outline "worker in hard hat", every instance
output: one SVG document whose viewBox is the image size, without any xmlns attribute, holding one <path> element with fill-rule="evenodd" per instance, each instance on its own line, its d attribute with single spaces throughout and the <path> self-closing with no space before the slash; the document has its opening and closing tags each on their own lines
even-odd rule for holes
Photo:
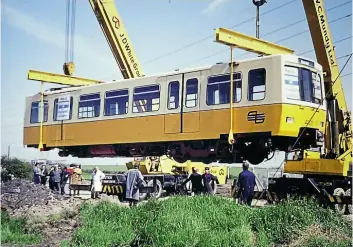
<svg viewBox="0 0 353 247">
<path fill-rule="evenodd" d="M 251 206 L 252 199 L 255 185 L 256 184 L 256 180 L 255 176 L 252 172 L 248 170 L 249 168 L 249 163 L 245 161 L 242 166 L 243 167 L 243 171 L 239 174 L 238 181 L 239 192 L 240 202 L 242 204 L 246 204 L 249 206 Z"/>
<path fill-rule="evenodd" d="M 129 169 L 125 174 L 126 178 L 126 182 L 125 199 L 129 202 L 129 206 L 136 206 L 139 200 L 139 196 L 140 186 L 142 185 L 144 178 L 142 174 L 139 169 L 139 165 L 140 164 L 136 163 L 133 165 L 133 169 Z"/>
<path fill-rule="evenodd" d="M 182 183 L 182 187 L 183 186 L 190 181 L 191 181 L 192 187 L 192 193 L 196 194 L 196 195 L 200 194 L 204 191 L 204 187 L 202 183 L 202 175 L 198 173 L 198 169 L 194 167 L 192 167 L 192 172 L 188 178 Z"/>
<path fill-rule="evenodd" d="M 91 185 L 91 197 L 92 199 L 99 198 L 99 195 L 102 190 L 102 182 L 105 177 L 105 174 L 97 167 L 95 167 L 92 174 Z"/>
<path fill-rule="evenodd" d="M 218 178 L 212 174 L 210 172 L 210 168 L 208 167 L 205 168 L 205 172 L 202 176 L 202 179 L 205 191 L 206 194 L 210 194 L 213 195 L 214 193 L 214 191 L 212 187 L 212 184 L 215 183 L 219 184 Z"/>
</svg>

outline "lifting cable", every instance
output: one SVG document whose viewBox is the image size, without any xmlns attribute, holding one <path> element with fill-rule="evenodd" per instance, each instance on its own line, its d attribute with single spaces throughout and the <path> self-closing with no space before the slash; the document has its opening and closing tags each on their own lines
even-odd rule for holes
<svg viewBox="0 0 353 247">
<path fill-rule="evenodd" d="M 76 0 L 67 0 L 66 5 L 66 23 L 65 44 L 65 62 L 73 62 L 74 58 L 74 46 L 75 28 L 75 24 L 76 4 Z"/>
<path fill-rule="evenodd" d="M 312 120 L 320 107 L 321 107 L 324 102 L 324 100 L 322 100 L 322 101 L 317 107 L 312 115 L 310 119 L 303 129 L 300 134 L 297 138 L 292 147 L 293 150 L 296 144 L 297 144 L 304 133 L 304 131 L 305 131 Z M 325 100 L 331 92 L 333 88 L 334 85 L 347 65 L 353 54 L 353 53 L 350 53 L 348 58 L 344 65 L 335 79 L 332 83 L 332 85 L 328 91 L 325 96 Z M 286 160 L 286 158 L 284 158 L 284 159 L 279 166 L 274 174 L 270 179 L 269 177 L 269 182 L 273 180 L 275 177 L 280 168 L 282 167 Z"/>
</svg>

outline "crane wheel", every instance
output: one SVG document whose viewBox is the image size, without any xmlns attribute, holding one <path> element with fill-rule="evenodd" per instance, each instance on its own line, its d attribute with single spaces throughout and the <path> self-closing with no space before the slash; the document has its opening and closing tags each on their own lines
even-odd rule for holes
<svg viewBox="0 0 353 247">
<path fill-rule="evenodd" d="M 139 195 L 139 201 L 141 201 L 145 200 L 147 196 L 147 192 L 140 192 Z M 146 187 L 147 185 L 146 181 L 143 181 L 142 183 L 142 187 Z"/>
<path fill-rule="evenodd" d="M 352 214 L 352 205 L 347 205 L 348 210 L 349 214 Z M 351 189 L 347 189 L 349 190 L 346 190 L 345 195 L 347 196 L 351 196 Z"/>
<path fill-rule="evenodd" d="M 159 199 L 161 197 L 163 189 L 163 187 L 160 181 L 157 178 L 156 183 L 157 190 L 154 192 L 149 194 L 151 198 Z M 147 186 L 153 186 L 153 180 L 149 180 L 151 181 L 148 181 Z"/>
<path fill-rule="evenodd" d="M 338 212 L 338 213 L 343 215 L 345 213 L 346 209 L 346 205 L 342 204 L 335 204 L 334 207 L 336 212 Z M 336 188 L 333 193 L 334 196 L 340 196 L 345 195 L 345 191 L 341 188 Z"/>
</svg>

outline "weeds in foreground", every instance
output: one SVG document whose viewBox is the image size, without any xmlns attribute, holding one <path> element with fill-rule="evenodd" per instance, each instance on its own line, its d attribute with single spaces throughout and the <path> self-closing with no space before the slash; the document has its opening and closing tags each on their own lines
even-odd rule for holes
<svg viewBox="0 0 353 247">
<path fill-rule="evenodd" d="M 10 243 L 22 245 L 29 244 L 33 244 L 40 243 L 42 239 L 42 235 L 40 234 L 39 230 L 33 229 L 29 232 L 26 228 L 26 218 L 10 218 L 8 214 L 5 212 L 1 212 L 1 244 Z"/>
<path fill-rule="evenodd" d="M 278 243 L 293 246 L 322 247 L 343 246 L 350 241 L 351 224 L 342 220 L 341 216 L 337 215 L 330 210 L 324 209 L 315 204 L 301 201 L 290 201 L 282 204 L 261 208 L 250 208 L 238 205 L 218 197 L 189 197 L 177 196 L 164 201 L 151 201 L 141 207 L 127 208 L 104 202 L 94 206 L 90 205 L 83 205 L 81 209 L 81 227 L 76 230 L 70 244 L 65 242 L 65 246 L 155 246 L 192 247 L 231 246 L 238 247 L 256 246 L 260 247 L 271 246 Z M 306 232 L 314 226 L 319 227 L 321 233 L 309 239 L 304 236 Z M 290 244 L 297 241 L 298 245 Z"/>
</svg>

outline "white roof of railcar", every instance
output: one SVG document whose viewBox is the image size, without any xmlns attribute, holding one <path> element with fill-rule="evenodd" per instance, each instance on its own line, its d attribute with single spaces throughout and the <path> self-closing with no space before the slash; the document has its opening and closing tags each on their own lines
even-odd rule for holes
<svg viewBox="0 0 353 247">
<path fill-rule="evenodd" d="M 103 83 L 84 86 L 70 87 L 65 87 L 55 90 L 51 91 L 47 91 L 43 94 L 48 95 L 79 90 L 83 88 L 100 86 L 105 84 L 116 83 L 130 83 L 136 80 L 141 79 L 145 79 L 157 77 L 167 76 L 171 76 L 176 74 L 193 72 L 208 69 L 210 69 L 215 66 L 219 66 L 227 64 L 228 63 L 218 63 L 216 64 L 193 68 L 178 70 L 171 71 L 147 76 L 128 79 L 124 79 L 109 81 L 107 81 Z M 237 62 L 249 62 L 255 60 L 259 60 L 271 58 L 280 56 L 289 57 L 298 57 L 297 55 L 293 54 L 278 54 L 276 55 L 271 55 L 260 57 L 256 57 L 247 59 L 239 60 L 234 60 Z M 314 63 L 317 64 L 317 62 Z"/>
</svg>

